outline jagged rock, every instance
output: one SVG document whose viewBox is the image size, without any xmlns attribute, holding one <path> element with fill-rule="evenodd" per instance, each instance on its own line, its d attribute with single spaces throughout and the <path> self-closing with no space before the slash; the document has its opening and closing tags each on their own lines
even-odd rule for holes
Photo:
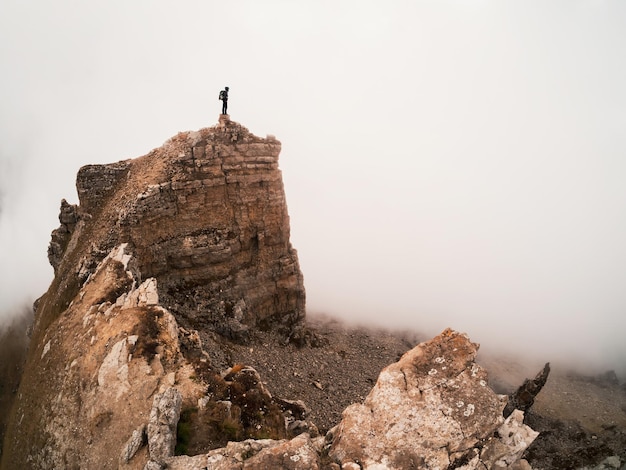
<svg viewBox="0 0 626 470">
<path fill-rule="evenodd" d="M 515 409 L 525 412 L 529 410 L 534 403 L 535 397 L 541 390 L 545 384 L 549 375 L 550 369 L 549 363 L 546 363 L 541 371 L 536 376 L 534 379 L 526 379 L 522 385 L 512 394 L 508 397 L 508 401 L 503 411 L 504 417 L 508 417 Z"/>
<path fill-rule="evenodd" d="M 157 394 L 154 398 L 152 409 L 150 413 L 150 420 L 147 427 L 147 435 L 150 458 L 155 461 L 159 462 L 164 460 L 165 458 L 173 456 L 176 443 L 177 430 L 177 426 L 180 416 L 182 401 L 182 397 L 180 393 L 177 389 L 171 387 L 166 389 L 163 393 Z"/>
<path fill-rule="evenodd" d="M 138 288 L 133 290 L 123 297 L 123 301 L 122 308 L 130 308 L 157 305 L 159 304 L 159 300 L 157 286 L 157 282 L 155 278 L 149 278 L 141 284 Z"/>
<path fill-rule="evenodd" d="M 202 470 L 207 468 L 213 470 L 257 470 L 274 469 L 297 470 L 315 470 L 320 468 L 321 439 L 312 440 L 308 434 L 304 433 L 290 440 L 247 440 L 239 442 L 229 442 L 226 447 L 211 451 L 207 454 L 191 457 L 183 456 L 166 459 L 167 468 L 173 470 Z"/>
<path fill-rule="evenodd" d="M 267 439 L 259 440 L 253 440 L 249 439 L 241 442 L 229 442 L 226 447 L 210 451 L 206 456 L 206 462 L 207 468 L 218 470 L 238 470 L 243 468 L 244 461 L 257 454 L 266 448 L 274 446 L 285 441 L 279 441 Z"/>
<path fill-rule="evenodd" d="M 214 420 L 229 423 L 232 435 L 240 438 L 255 437 L 270 437 L 274 439 L 281 439 L 287 437 L 287 423 L 282 400 L 276 400 L 265 386 L 258 372 L 253 367 L 237 365 L 222 374 L 223 378 L 221 382 L 213 383 L 209 390 L 213 400 L 210 412 Z"/>
<path fill-rule="evenodd" d="M 163 470 L 167 467 L 163 464 L 155 461 L 149 460 L 146 464 L 143 469 L 144 470 Z"/>
<path fill-rule="evenodd" d="M 121 182 L 123 177 L 128 175 L 131 170 L 131 165 L 129 160 L 111 164 L 101 165 L 87 165 L 81 168 L 77 175 L 76 185 L 81 209 L 90 214 L 95 214 L 104 207 L 109 198 L 113 196 L 114 190 L 118 187 Z"/>
<path fill-rule="evenodd" d="M 332 459 L 342 464 L 356 463 L 364 468 L 446 468 L 455 462 L 463 462 L 473 448 L 493 434 L 503 421 L 502 412 L 506 397 L 496 395 L 487 385 L 486 372 L 474 362 L 478 346 L 463 335 L 449 329 L 431 341 L 420 344 L 406 354 L 396 363 L 389 366 L 382 371 L 375 386 L 362 404 L 351 405 L 344 411 L 342 421 L 334 432 L 329 454 Z"/>
<path fill-rule="evenodd" d="M 473 362 L 477 347 L 464 336 L 449 330 L 406 354 L 401 361 L 385 369 L 364 404 L 348 407 L 332 438 L 311 438 L 307 432 L 289 441 L 286 437 L 303 430 L 317 435 L 315 424 L 306 421 L 307 408 L 301 402 L 275 399 L 254 368 L 236 364 L 223 376 L 210 363 L 203 342 L 228 357 L 228 338 L 243 340 L 253 328 L 272 329 L 302 346 L 317 343 L 317 338 L 302 327 L 305 295 L 297 255 L 289 241 L 289 220 L 278 162 L 280 143 L 274 138 L 261 139 L 224 116 L 217 127 L 181 133 L 143 157 L 113 164 L 83 166 L 76 179 L 80 205 L 61 204 L 61 225 L 51 241 L 51 259 L 56 275 L 47 293 L 39 300 L 28 358 L 6 436 L 1 465 L 5 468 L 147 468 L 213 468 L 218 469 L 319 468 L 323 442 L 332 442 L 329 456 L 347 468 L 387 465 L 391 468 L 436 467 L 482 459 L 477 442 L 487 443 L 502 422 L 503 401 L 486 386 L 485 372 Z M 184 424 L 218 437 L 193 436 L 196 456 L 174 456 L 178 424 L 182 413 Z M 205 452 L 232 439 L 250 438 L 273 438 L 230 443 L 223 448 Z M 325 392 L 331 384 L 311 378 Z"/>
<path fill-rule="evenodd" d="M 138 430 L 143 428 L 150 412 L 151 397 L 160 387 L 172 382 L 173 371 L 180 371 L 182 380 L 189 380 L 179 348 L 176 320 L 167 310 L 157 305 L 127 306 L 119 299 L 126 299 L 138 281 L 130 270 L 133 263 L 127 244 L 121 244 L 113 249 L 92 272 L 70 304 L 45 331 L 45 297 L 39 302 L 40 308 L 33 336 L 33 348 L 16 402 L 16 412 L 20 417 L 3 454 L 3 468 L 116 468 L 134 455 L 143 439 Z M 188 393 L 199 393 L 200 384 L 187 384 Z"/>
<path fill-rule="evenodd" d="M 79 170 L 76 183 L 80 205 L 61 203 L 59 228 L 53 233 L 48 254 L 56 275 L 46 294 L 38 301 L 30 351 L 16 404 L 17 417 L 7 432 L 8 442 L 2 457 L 16 468 L 45 467 L 114 468 L 120 457 L 102 452 L 103 447 L 120 449 L 145 418 L 154 393 L 175 377 L 192 381 L 184 385 L 185 399 L 195 404 L 202 394 L 193 395 L 203 386 L 187 378 L 194 373 L 189 361 L 201 368 L 206 357 L 193 343 L 185 343 L 184 357 L 178 343 L 177 325 L 200 332 L 199 336 L 219 333 L 243 342 L 251 328 L 271 328 L 287 335 L 304 320 L 305 292 L 296 252 L 290 244 L 289 219 L 278 158 L 282 144 L 274 138 L 258 138 L 241 125 L 225 118 L 216 126 L 193 132 L 182 132 L 143 157 L 104 165 L 87 165 Z M 83 434 L 93 441 L 89 455 L 71 451 Z M 134 347 L 124 338 L 137 337 Z"/>
<path fill-rule="evenodd" d="M 121 463 L 128 463 L 134 456 L 141 447 L 147 443 L 146 427 L 145 423 L 135 430 L 134 430 L 131 436 L 124 446 L 121 453 L 120 458 Z"/>
<path fill-rule="evenodd" d="M 173 313 L 182 325 L 189 328 L 208 327 L 230 339 L 245 340 L 251 327 L 275 325 L 287 335 L 303 321 L 305 294 L 296 252 L 289 242 L 289 219 L 278 161 L 281 145 L 275 138 L 256 137 L 238 123 L 222 119 L 219 126 L 180 133 L 144 157 L 105 165 L 87 165 L 77 175 L 77 187 L 80 203 L 78 207 L 61 204 L 61 225 L 50 244 L 50 260 L 60 277 L 69 277 L 81 272 L 78 279 L 81 283 L 114 246 L 127 242 L 132 248 L 139 279 L 154 278 L 161 288 L 161 304 Z M 89 233 L 89 244 L 72 231 L 72 224 L 78 218 Z M 49 295 L 64 296 L 63 289 Z"/>
<path fill-rule="evenodd" d="M 242 468 L 245 470 L 278 468 L 292 470 L 316 470 L 320 468 L 320 445 L 313 442 L 308 434 L 304 433 L 288 441 L 281 442 L 274 446 L 268 447 L 245 461 Z"/>
<path fill-rule="evenodd" d="M 477 448 L 474 457 L 468 464 L 458 467 L 460 470 L 502 468 L 530 468 L 527 462 L 520 459 L 523 453 L 539 434 L 538 432 L 534 431 L 529 427 L 523 424 L 524 414 L 521 410 L 515 410 L 498 429 L 494 436 L 490 437 L 484 444 L 479 455 Z"/>
<path fill-rule="evenodd" d="M 60 226 L 51 233 L 51 240 L 48 249 L 48 257 L 49 261 L 56 273 L 57 268 L 64 254 L 76 226 L 80 219 L 77 205 L 71 205 L 64 199 L 62 198 L 59 216 Z"/>
<path fill-rule="evenodd" d="M 133 335 L 117 342 L 106 356 L 99 369 L 97 380 L 99 387 L 110 390 L 115 399 L 119 399 L 122 395 L 130 389 L 130 384 L 128 380 L 128 372 L 129 348 L 136 344 L 138 337 L 137 335 Z"/>
</svg>

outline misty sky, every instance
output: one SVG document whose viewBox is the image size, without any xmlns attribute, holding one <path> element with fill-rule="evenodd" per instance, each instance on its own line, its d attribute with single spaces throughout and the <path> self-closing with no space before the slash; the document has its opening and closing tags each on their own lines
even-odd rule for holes
<svg viewBox="0 0 626 470">
<path fill-rule="evenodd" d="M 0 313 L 44 293 L 53 275 L 45 254 L 52 229 L 56 228 L 61 197 L 76 204 L 75 175 L 84 164 L 106 163 L 143 155 L 178 132 L 216 125 L 221 106 L 216 96 L 225 85 L 230 86 L 229 115 L 258 135 L 274 134 L 284 144 L 280 161 L 291 219 L 292 238 L 304 274 L 309 312 L 325 312 L 355 321 L 422 330 L 433 335 L 448 326 L 468 333 L 485 347 L 525 350 L 537 346 L 546 360 L 566 356 L 619 368 L 626 360 L 626 2 L 594 0 L 532 1 L 237 1 L 1 1 L 0 10 Z"/>
</svg>

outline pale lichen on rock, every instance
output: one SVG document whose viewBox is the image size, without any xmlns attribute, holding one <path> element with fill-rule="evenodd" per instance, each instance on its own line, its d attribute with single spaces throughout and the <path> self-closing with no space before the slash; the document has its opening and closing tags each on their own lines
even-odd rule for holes
<svg viewBox="0 0 626 470">
<path fill-rule="evenodd" d="M 389 366 L 381 373 L 375 386 L 363 403 L 349 406 L 344 412 L 342 421 L 335 433 L 329 455 L 336 461 L 342 464 L 357 462 L 364 468 L 445 468 L 462 458 L 474 447 L 479 448 L 483 440 L 490 437 L 503 421 L 502 413 L 507 397 L 497 395 L 490 389 L 479 384 L 487 375 L 474 361 L 478 347 L 464 335 L 448 329 L 432 340 L 419 345 L 407 353 L 396 363 Z M 445 362 L 449 367 L 434 368 Z M 454 381 L 455 388 L 447 386 Z"/>
</svg>

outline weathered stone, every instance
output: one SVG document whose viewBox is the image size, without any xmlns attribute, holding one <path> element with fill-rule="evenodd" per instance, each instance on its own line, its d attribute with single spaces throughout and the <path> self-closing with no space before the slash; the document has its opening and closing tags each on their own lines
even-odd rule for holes
<svg viewBox="0 0 626 470">
<path fill-rule="evenodd" d="M 208 466 L 207 461 L 207 455 L 198 455 L 196 456 L 179 456 L 167 459 L 165 463 L 167 470 L 205 470 L 210 469 L 212 470 L 217 467 Z"/>
<path fill-rule="evenodd" d="M 76 183 L 81 209 L 87 213 L 92 214 L 96 212 L 104 206 L 106 201 L 113 193 L 117 186 L 121 181 L 123 176 L 127 175 L 130 169 L 130 164 L 128 160 L 106 165 L 88 165 L 81 168 L 78 173 Z"/>
<path fill-rule="evenodd" d="M 389 366 L 382 371 L 375 386 L 362 404 L 353 404 L 344 411 L 342 420 L 335 434 L 329 455 L 339 463 L 357 463 L 366 468 L 446 468 L 483 440 L 489 437 L 503 421 L 502 412 L 505 397 L 496 395 L 487 385 L 485 371 L 473 361 L 478 347 L 464 335 L 447 329 L 433 340 L 419 345 L 407 353 L 396 363 Z"/>
<path fill-rule="evenodd" d="M 520 460 L 523 453 L 539 434 L 538 432 L 523 424 L 524 413 L 519 410 L 515 410 L 498 429 L 495 437 L 490 438 L 486 444 L 484 445 L 480 454 L 480 462 L 488 468 L 508 468 Z"/>
<path fill-rule="evenodd" d="M 130 292 L 125 296 L 122 308 L 129 308 L 149 306 L 158 305 L 159 301 L 157 286 L 157 281 L 153 278 L 149 278 L 138 287 Z"/>
<path fill-rule="evenodd" d="M 297 470 L 314 470 L 320 468 L 321 439 L 313 440 L 306 433 L 298 436 L 291 440 L 247 440 L 239 442 L 229 442 L 226 447 L 210 451 L 208 454 L 191 457 L 183 456 L 164 459 L 168 469 L 177 470 L 201 470 L 207 468 L 213 470 L 257 470 L 274 469 Z"/>
<path fill-rule="evenodd" d="M 313 444 L 308 434 L 304 433 L 288 441 L 281 442 L 274 446 L 264 449 L 254 456 L 246 460 L 243 465 L 243 470 L 270 469 L 301 470 L 316 470 L 320 468 L 319 445 Z"/>
<path fill-rule="evenodd" d="M 218 126 L 193 132 L 181 132 L 144 157 L 105 165 L 89 165 L 80 169 L 77 178 L 80 207 L 62 204 L 60 217 L 62 224 L 53 235 L 49 250 L 51 263 L 60 276 L 66 277 L 80 271 L 79 282 L 83 281 L 114 246 L 125 243 L 132 247 L 139 279 L 154 278 L 161 288 L 161 303 L 172 312 L 183 326 L 193 327 L 199 323 L 233 339 L 244 340 L 250 327 L 275 325 L 287 334 L 304 319 L 305 294 L 296 252 L 289 243 L 289 220 L 278 159 L 281 143 L 274 138 L 266 139 L 255 136 L 238 123 L 222 119 Z M 87 231 L 94 227 L 110 227 L 106 230 L 90 230 L 90 243 L 75 243 L 68 252 L 69 239 L 79 218 Z M 232 321 L 231 310 L 238 301 L 244 301 L 241 318 Z M 61 288 L 56 294 L 60 297 L 66 295 Z M 71 266 L 78 258 L 81 266 Z M 64 259 L 68 264 L 59 271 Z"/>
<path fill-rule="evenodd" d="M 97 379 L 99 387 L 109 390 L 114 397 L 118 399 L 131 388 L 128 379 L 129 337 L 116 342 L 103 361 L 99 369 Z M 133 337 L 134 341 L 136 341 L 136 337 Z"/>
<path fill-rule="evenodd" d="M 180 393 L 177 389 L 171 387 L 166 389 L 163 393 L 157 394 L 154 398 L 152 409 L 150 415 L 150 419 L 147 429 L 149 452 L 151 459 L 159 462 L 164 460 L 165 458 L 173 456 L 176 443 L 177 426 L 180 416 L 182 401 L 182 397 Z"/>
<path fill-rule="evenodd" d="M 146 431 L 146 425 L 141 425 L 138 429 L 134 430 L 131 436 L 124 446 L 121 453 L 120 458 L 121 463 L 127 463 L 133 458 L 136 453 L 142 446 L 146 444 L 147 440 Z"/>
<path fill-rule="evenodd" d="M 48 249 L 48 258 L 50 263 L 56 272 L 56 270 L 62 259 L 66 249 L 75 230 L 76 226 L 80 219 L 80 217 L 77 205 L 71 205 L 64 199 L 62 198 L 59 216 L 60 226 L 51 233 L 51 240 Z"/>
<path fill-rule="evenodd" d="M 162 463 L 151 460 L 150 460 L 145 465 L 143 470 L 163 470 L 167 467 L 163 464 Z"/>
<path fill-rule="evenodd" d="M 170 387 L 163 392 L 155 395 L 150 414 L 150 421 L 147 428 L 148 440 L 148 448 L 150 452 L 150 458 L 158 462 L 174 455 L 174 448 L 176 445 L 176 429 L 180 415 L 180 411 L 182 403 L 182 397 L 179 391 L 172 387 Z"/>
<path fill-rule="evenodd" d="M 238 470 L 243 468 L 243 464 L 245 460 L 259 453 L 264 449 L 285 441 L 278 441 L 269 439 L 255 440 L 249 439 L 241 442 L 229 442 L 226 447 L 210 451 L 207 455 L 207 467 L 216 470 Z"/>
<path fill-rule="evenodd" d="M 508 401 L 503 411 L 504 417 L 508 417 L 515 409 L 525 412 L 531 408 L 537 395 L 541 390 L 547 381 L 550 371 L 550 364 L 546 363 L 541 371 L 536 376 L 534 379 L 526 379 L 522 385 L 512 394 L 508 397 Z"/>
</svg>

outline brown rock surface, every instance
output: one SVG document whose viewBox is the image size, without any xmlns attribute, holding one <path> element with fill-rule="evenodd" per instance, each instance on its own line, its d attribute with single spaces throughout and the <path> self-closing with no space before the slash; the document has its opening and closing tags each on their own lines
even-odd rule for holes
<svg viewBox="0 0 626 470">
<path fill-rule="evenodd" d="M 188 381 L 181 366 L 185 363 L 180 354 L 178 334 L 174 317 L 166 310 L 155 304 L 138 307 L 124 305 L 124 299 L 138 289 L 132 288 L 136 281 L 128 269 L 130 258 L 125 251 L 126 245 L 121 245 L 112 251 L 91 275 L 71 304 L 44 332 L 35 332 L 41 340 L 32 342 L 6 439 L 2 459 L 3 468 L 117 468 L 119 455 L 126 440 L 149 418 L 152 397 L 160 388 L 168 385 L 171 372 L 178 373 L 180 383 Z"/>
<path fill-rule="evenodd" d="M 417 343 L 412 337 L 364 328 L 350 328 L 330 320 L 312 319 L 304 326 L 304 289 L 295 251 L 290 247 L 288 216 L 277 161 L 280 142 L 256 137 L 224 116 L 217 127 L 182 133 L 141 158 L 105 165 L 82 167 L 77 178 L 80 205 L 61 204 L 60 227 L 53 234 L 49 254 L 56 276 L 49 290 L 39 301 L 26 368 L 9 422 L 0 468 L 204 468 L 340 468 L 335 460 L 343 461 L 343 468 L 360 468 L 357 460 L 369 459 L 373 469 L 384 459 L 399 468 L 419 467 L 422 458 L 434 466 L 451 462 L 458 468 L 525 467 L 518 457 L 533 436 L 516 411 L 502 424 L 500 398 L 489 389 L 484 371 L 474 361 L 476 346 L 463 336 L 451 331 L 412 350 L 378 377 L 379 371 Z M 624 448 L 625 393 L 617 386 L 567 381 L 564 389 L 553 391 L 564 375 L 551 376 L 526 419 L 544 432 L 524 455 L 544 468 L 596 463 Z M 394 422 L 363 416 L 375 437 L 360 434 L 354 425 L 362 411 L 398 415 Z M 171 395 L 151 421 L 154 398 Z M 340 422 L 343 409 L 355 402 L 346 412 L 346 420 L 325 438 L 318 437 Z M 393 438 L 385 453 L 378 448 L 388 434 Z M 415 431 L 410 446 L 401 431 Z M 500 361 L 490 363 L 501 380 Z M 595 398 L 587 394 L 591 385 L 598 388 Z M 512 381 L 512 391 L 527 376 Z M 424 450 L 417 458 L 412 448 Z"/>
<path fill-rule="evenodd" d="M 376 384 L 362 404 L 353 404 L 344 411 L 342 421 L 333 433 L 333 440 L 329 456 L 341 464 L 356 463 L 362 468 L 402 469 L 407 468 L 447 468 L 452 464 L 471 460 L 464 468 L 482 468 L 485 463 L 480 450 L 503 423 L 502 410 L 506 403 L 506 397 L 496 395 L 487 385 L 487 374 L 474 360 L 479 346 L 470 342 L 467 336 L 447 329 L 441 335 L 410 350 L 397 362 L 385 368 L 381 373 Z M 495 465 L 496 459 L 512 465 L 537 435 L 531 432 L 524 438 L 519 438 L 519 447 L 511 451 L 509 443 L 499 442 L 499 451 L 491 463 Z M 509 432 L 518 436 L 519 432 Z M 524 428 L 520 421 L 519 427 Z"/>
<path fill-rule="evenodd" d="M 286 337 L 304 320 L 304 287 L 296 253 L 289 241 L 289 220 L 278 160 L 281 145 L 275 138 L 259 139 L 242 126 L 223 117 L 216 127 L 181 133 L 143 157 L 107 165 L 91 165 L 81 168 L 76 179 L 80 205 L 61 204 L 60 227 L 53 233 L 49 253 L 56 275 L 47 293 L 39 300 L 25 370 L 10 419 L 2 459 L 3 468 L 117 468 L 120 461 L 129 460 L 129 468 L 140 468 L 149 456 L 146 448 L 136 448 L 144 439 L 137 431 L 146 427 L 148 443 L 156 434 L 148 422 L 153 395 L 174 386 L 181 392 L 183 414 L 204 397 L 207 385 L 199 375 L 215 376 L 195 328 L 234 339 L 244 339 L 249 328 L 270 328 Z M 281 433 L 286 423 L 280 415 Z M 171 440 L 161 447 L 171 449 Z"/>
<path fill-rule="evenodd" d="M 183 326 L 207 328 L 234 339 L 243 339 L 249 327 L 278 325 L 288 334 L 304 317 L 305 294 L 296 252 L 290 244 L 289 218 L 278 160 L 281 144 L 274 138 L 264 139 L 253 135 L 244 127 L 223 117 L 218 126 L 179 134 L 143 157 L 107 165 L 89 165 L 80 169 L 76 180 L 80 203 L 78 207 L 62 202 L 61 225 L 53 234 L 49 257 L 58 275 L 46 298 L 58 305 L 42 314 L 46 323 L 63 310 L 98 263 L 117 245 L 128 242 L 135 264 L 132 268 L 141 280 L 152 276 L 159 282 L 162 304 L 172 311 Z"/>
</svg>

